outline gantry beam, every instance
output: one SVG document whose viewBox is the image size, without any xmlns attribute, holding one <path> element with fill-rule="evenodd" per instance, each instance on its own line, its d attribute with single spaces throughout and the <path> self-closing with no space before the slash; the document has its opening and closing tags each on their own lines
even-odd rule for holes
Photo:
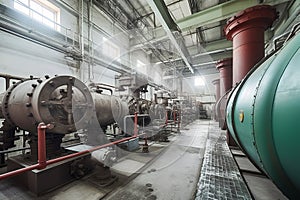
<svg viewBox="0 0 300 200">
<path fill-rule="evenodd" d="M 183 38 L 177 25 L 172 18 L 170 14 L 166 5 L 163 0 L 147 0 L 147 2 L 158 19 L 162 25 L 162 26 L 167 34 L 168 37 L 182 58 L 184 62 L 191 72 L 191 73 L 195 73 L 190 63 L 190 56 L 188 51 L 185 45 Z"/>
<path fill-rule="evenodd" d="M 181 19 L 176 22 L 180 28 L 180 29 L 184 30 L 189 29 L 195 29 L 201 26 L 205 26 L 206 25 L 224 20 L 230 17 L 240 11 L 258 4 L 258 0 L 232 0 L 234 1 L 229 1 L 198 12 L 186 17 Z"/>
<path fill-rule="evenodd" d="M 189 16 L 183 18 L 177 21 L 176 22 L 179 27 L 182 31 L 184 31 L 188 29 L 193 29 L 213 23 L 228 19 L 228 18 L 232 16 L 238 12 L 250 7 L 260 4 L 258 0 L 232 0 L 206 9 L 193 14 Z M 291 1 L 289 0 L 266 0 L 263 2 L 264 4 L 275 5 L 283 3 Z"/>
</svg>

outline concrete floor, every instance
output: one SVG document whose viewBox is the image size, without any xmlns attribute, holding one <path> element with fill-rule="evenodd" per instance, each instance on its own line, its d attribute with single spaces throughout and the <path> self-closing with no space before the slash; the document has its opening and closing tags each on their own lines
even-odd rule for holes
<svg viewBox="0 0 300 200">
<path fill-rule="evenodd" d="M 210 122 L 208 121 L 195 121 L 173 138 L 174 141 L 169 145 L 165 151 L 148 166 L 133 180 L 128 184 L 120 188 L 115 192 L 105 198 L 110 200 L 117 199 L 160 199 L 170 199 L 174 200 L 193 199 L 204 153 Z"/>
<path fill-rule="evenodd" d="M 150 142 L 149 153 L 143 153 L 140 151 L 128 154 L 111 167 L 112 177 L 113 182 L 104 187 L 103 180 L 101 177 L 101 169 L 97 170 L 81 179 L 72 182 L 39 197 L 37 197 L 24 188 L 10 180 L 1 181 L 0 186 L 0 200 L 38 199 L 65 200 L 77 199 L 92 200 L 101 199 L 114 200 L 141 199 L 152 200 L 156 199 L 169 200 L 169 199 L 176 200 L 194 199 L 199 192 L 199 183 L 205 176 L 206 171 L 200 168 L 210 166 L 209 170 L 214 169 L 216 171 L 209 171 L 210 177 L 219 177 L 217 182 L 211 181 L 206 183 L 205 187 L 209 188 L 209 195 L 201 199 L 236 199 L 233 193 L 227 192 L 230 198 L 225 198 L 225 194 L 220 193 L 222 188 L 233 189 L 227 186 L 233 184 L 229 181 L 233 178 L 228 172 L 222 175 L 221 170 L 228 165 L 232 165 L 233 156 L 225 142 L 224 137 L 216 122 L 205 120 L 197 120 L 182 129 L 180 134 L 176 132 L 169 137 L 170 142 Z M 245 186 L 238 186 L 251 192 L 253 199 L 263 200 L 272 199 L 286 199 L 270 180 L 259 174 L 259 171 L 244 157 L 242 152 L 237 150 L 233 150 L 234 157 L 239 165 L 244 179 L 240 178 L 240 172 L 237 168 L 234 173 L 235 178 L 233 180 L 240 185 L 245 185 L 244 181 L 245 179 L 250 189 Z M 219 146 L 229 150 L 222 155 Z M 248 195 L 244 198 L 240 195 L 238 199 L 250 199 Z M 213 152 L 211 147 L 216 147 L 217 153 Z M 213 165 L 201 165 L 208 161 Z M 223 198 L 216 198 L 213 193 L 219 195 Z M 206 156 L 210 152 L 212 152 L 212 157 Z M 223 188 L 221 184 L 227 184 Z M 219 141 L 217 146 L 215 141 Z M 207 191 L 202 188 L 202 192 Z"/>
</svg>

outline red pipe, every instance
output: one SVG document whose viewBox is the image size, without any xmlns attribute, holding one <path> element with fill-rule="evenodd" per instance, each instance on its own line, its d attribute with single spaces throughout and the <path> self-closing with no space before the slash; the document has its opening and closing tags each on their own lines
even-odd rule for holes
<svg viewBox="0 0 300 200">
<path fill-rule="evenodd" d="M 52 128 L 52 126 L 48 124 L 48 125 L 43 124 L 45 123 L 40 123 L 38 126 L 38 164 L 16 170 L 3 174 L 0 175 L 0 180 L 13 176 L 29 171 L 36 169 L 44 169 L 46 166 L 46 153 L 45 136 L 45 132 L 47 128 Z"/>
<path fill-rule="evenodd" d="M 135 112 L 134 117 L 134 135 L 135 137 L 138 133 L 138 129 L 137 127 L 138 121 L 138 116 L 137 112 Z"/>
<path fill-rule="evenodd" d="M 0 175 L 0 180 L 14 176 L 29 171 L 36 169 L 43 169 L 47 167 L 47 165 L 53 164 L 64 160 L 76 157 L 83 155 L 88 154 L 91 152 L 104 148 L 133 139 L 145 134 L 145 133 L 133 136 L 119 140 L 99 146 L 83 151 L 71 154 L 61 157 L 53 159 L 46 161 L 46 154 L 45 135 L 45 131 L 47 128 L 51 128 L 51 125 L 45 125 L 44 123 L 40 123 L 38 126 L 38 164 L 36 164 L 23 168 L 9 172 Z M 43 141 L 40 140 L 45 140 Z"/>
<path fill-rule="evenodd" d="M 173 119 L 175 126 L 176 124 L 176 112 L 178 111 L 174 111 L 173 114 Z"/>
<path fill-rule="evenodd" d="M 177 128 L 179 133 L 180 130 L 180 124 L 181 120 L 180 122 L 181 115 L 181 111 L 178 111 L 178 128 Z"/>
<path fill-rule="evenodd" d="M 167 108 L 165 113 L 166 119 L 165 124 L 167 127 L 168 123 L 168 111 Z"/>
<path fill-rule="evenodd" d="M 38 126 L 38 165 L 39 163 L 38 170 L 46 168 L 46 139 L 45 135 L 46 129 L 50 126 L 46 126 L 44 123 L 40 123 Z"/>
<path fill-rule="evenodd" d="M 228 21 L 226 27 L 224 28 L 227 39 L 233 41 L 233 87 L 244 78 L 244 77 L 253 66 L 264 57 L 264 32 L 267 28 L 271 26 L 273 21 L 277 18 L 277 14 L 274 8 L 268 5 L 259 5 L 247 9 L 237 14 Z"/>
<path fill-rule="evenodd" d="M 71 154 L 61 157 L 49 160 L 46 162 L 47 164 L 48 165 L 62 161 L 68 159 L 76 157 L 83 155 L 88 154 L 91 152 L 104 148 L 117 144 L 133 139 L 145 134 L 145 133 L 125 138 L 109 143 L 99 146 L 92 148 L 88 150 L 83 151 Z"/>
</svg>

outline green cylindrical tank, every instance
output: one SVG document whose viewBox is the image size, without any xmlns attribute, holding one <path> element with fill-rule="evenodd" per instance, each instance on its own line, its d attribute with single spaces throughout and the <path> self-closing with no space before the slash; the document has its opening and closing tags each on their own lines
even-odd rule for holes
<svg viewBox="0 0 300 200">
<path fill-rule="evenodd" d="M 300 99 L 300 33 L 291 38 L 283 48 L 268 58 L 258 67 L 250 72 L 233 91 L 230 95 L 226 110 L 227 124 L 229 130 L 236 141 L 254 163 L 258 167 L 267 174 L 284 194 L 291 199 L 300 199 Z"/>
</svg>

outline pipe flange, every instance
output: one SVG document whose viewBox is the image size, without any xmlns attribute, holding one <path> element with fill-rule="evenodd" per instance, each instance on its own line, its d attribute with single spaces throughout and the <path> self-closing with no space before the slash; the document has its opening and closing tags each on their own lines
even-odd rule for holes
<svg viewBox="0 0 300 200">
<path fill-rule="evenodd" d="M 37 122 L 42 122 L 54 124 L 54 128 L 48 131 L 63 134 L 76 131 L 77 130 L 86 127 L 86 126 L 91 118 L 94 110 L 92 104 L 93 106 L 93 100 L 91 95 L 86 85 L 74 77 L 68 76 L 55 76 L 57 77 L 50 78 L 41 82 L 39 82 L 40 84 L 35 90 L 31 99 L 32 111 L 33 116 Z"/>
<path fill-rule="evenodd" d="M 240 12 L 231 18 L 227 21 L 227 25 L 224 28 L 225 35 L 228 40 L 232 40 L 236 34 L 237 34 L 245 29 L 247 29 L 250 27 L 261 27 L 264 29 L 266 29 L 272 25 L 273 21 L 278 17 L 278 13 L 276 11 L 272 6 L 268 5 L 256 5 L 258 6 L 251 7 L 244 10 Z"/>
</svg>

